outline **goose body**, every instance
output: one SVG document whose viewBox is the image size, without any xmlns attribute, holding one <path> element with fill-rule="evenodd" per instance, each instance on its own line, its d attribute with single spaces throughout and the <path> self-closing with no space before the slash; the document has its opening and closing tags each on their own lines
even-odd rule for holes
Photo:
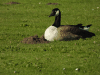
<svg viewBox="0 0 100 75">
<path fill-rule="evenodd" d="M 60 40 L 67 40 L 65 41 L 69 40 L 72 40 L 82 38 L 91 37 L 95 35 L 94 33 L 88 32 L 89 29 L 91 25 L 83 26 L 81 25 L 83 24 L 73 25 L 60 25 L 61 19 L 61 13 L 59 9 L 57 8 L 56 8 L 52 10 L 52 12 L 49 17 L 51 16 L 55 16 L 55 20 L 54 24 L 50 26 L 46 29 L 44 34 L 44 38 L 49 41 Z"/>
</svg>

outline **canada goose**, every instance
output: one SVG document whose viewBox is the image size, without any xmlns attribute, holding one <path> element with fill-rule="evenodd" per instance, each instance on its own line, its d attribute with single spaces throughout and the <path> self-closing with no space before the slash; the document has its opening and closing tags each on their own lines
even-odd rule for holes
<svg viewBox="0 0 100 75">
<path fill-rule="evenodd" d="M 51 16 L 55 16 L 55 21 L 52 26 L 50 26 L 46 29 L 44 34 L 44 38 L 49 41 L 60 40 L 67 40 L 65 41 L 70 40 L 82 38 L 90 37 L 95 36 L 95 34 L 87 31 L 89 30 L 89 29 L 91 25 L 83 26 L 81 25 L 83 24 L 73 25 L 63 25 L 59 24 L 61 23 L 61 13 L 59 9 L 57 8 L 56 8 L 52 10 L 52 12 L 49 17 Z"/>
</svg>

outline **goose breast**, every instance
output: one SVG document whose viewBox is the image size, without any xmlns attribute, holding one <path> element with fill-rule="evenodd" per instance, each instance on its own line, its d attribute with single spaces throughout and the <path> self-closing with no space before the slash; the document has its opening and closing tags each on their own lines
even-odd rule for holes
<svg viewBox="0 0 100 75">
<path fill-rule="evenodd" d="M 44 36 L 46 40 L 50 41 L 54 41 L 57 36 L 58 32 L 56 27 L 54 26 L 49 26 L 45 31 Z"/>
</svg>

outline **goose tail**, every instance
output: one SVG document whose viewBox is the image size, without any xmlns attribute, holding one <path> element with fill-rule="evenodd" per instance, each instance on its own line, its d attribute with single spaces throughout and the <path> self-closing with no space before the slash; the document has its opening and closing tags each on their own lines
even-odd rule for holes
<svg viewBox="0 0 100 75">
<path fill-rule="evenodd" d="M 89 31 L 90 26 L 92 26 L 91 23 L 90 25 L 85 26 L 81 26 L 78 28 L 84 30 Z"/>
<path fill-rule="evenodd" d="M 95 36 L 95 34 L 91 32 L 86 32 L 85 35 L 84 33 L 82 37 L 85 38 L 89 38 L 93 36 Z"/>
<path fill-rule="evenodd" d="M 85 27 L 84 25 L 83 30 L 89 31 L 90 27 L 91 26 L 93 25 L 88 25 L 86 26 Z"/>
</svg>

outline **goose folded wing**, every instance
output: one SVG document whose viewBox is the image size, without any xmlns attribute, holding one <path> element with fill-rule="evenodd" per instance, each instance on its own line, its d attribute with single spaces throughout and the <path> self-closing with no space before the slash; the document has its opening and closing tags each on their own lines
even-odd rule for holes
<svg viewBox="0 0 100 75">
<path fill-rule="evenodd" d="M 86 31 L 78 28 L 79 27 L 67 26 L 63 26 L 65 27 L 61 26 L 57 29 L 61 31 L 59 32 L 66 32 L 64 33 L 68 32 L 73 33 L 73 34 L 82 36 L 83 38 L 95 36 L 95 34 L 91 32 Z"/>
</svg>

